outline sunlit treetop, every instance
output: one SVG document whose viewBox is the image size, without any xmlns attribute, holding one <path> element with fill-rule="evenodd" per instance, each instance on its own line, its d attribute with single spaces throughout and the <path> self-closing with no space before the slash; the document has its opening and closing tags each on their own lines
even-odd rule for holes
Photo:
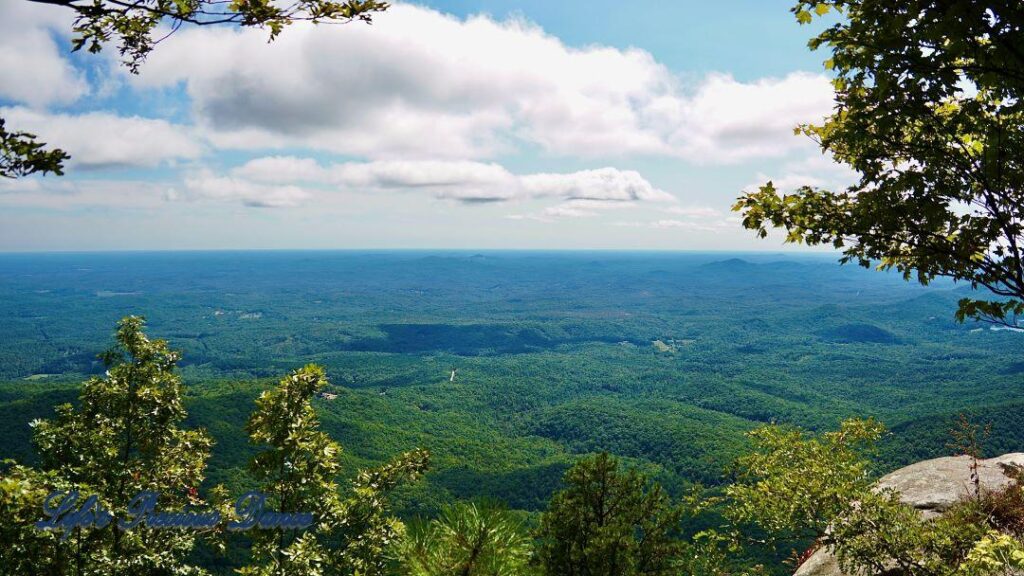
<svg viewBox="0 0 1024 576">
<path fill-rule="evenodd" d="M 1015 325 L 1017 316 L 1024 313 L 1024 107 L 1024 2 L 1003 0 L 994 2 L 913 0 L 894 2 L 863 0 L 816 2 L 802 0 L 792 9 L 801 24 L 820 16 L 838 10 L 839 20 L 812 39 L 809 47 L 832 52 L 824 65 L 834 73 L 836 108 L 821 124 L 800 126 L 796 130 L 818 142 L 822 150 L 859 173 L 859 181 L 842 191 L 805 186 L 790 194 L 781 194 L 770 181 L 757 192 L 741 197 L 734 208 L 744 213 L 744 225 L 765 237 L 769 228 L 784 228 L 787 241 L 831 245 L 843 251 L 843 261 L 894 269 L 925 284 L 936 277 L 950 277 L 990 291 L 994 299 L 962 299 L 957 316 Z"/>
</svg>

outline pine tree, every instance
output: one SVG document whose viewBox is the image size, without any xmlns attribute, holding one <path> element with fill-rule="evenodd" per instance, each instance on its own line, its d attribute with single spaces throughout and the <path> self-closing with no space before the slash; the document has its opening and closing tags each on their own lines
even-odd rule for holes
<svg viewBox="0 0 1024 576">
<path fill-rule="evenodd" d="M 622 576 L 675 574 L 674 566 L 685 545 L 677 537 L 683 509 L 672 504 L 660 485 L 651 482 L 636 470 L 621 471 L 617 460 L 606 452 L 578 463 L 565 474 L 567 488 L 554 496 L 542 517 L 538 535 L 540 540 L 539 557 L 545 573 L 551 576 Z"/>
<path fill-rule="evenodd" d="M 521 522 L 506 509 L 490 504 L 458 503 L 444 509 L 439 517 L 420 529 L 412 532 L 401 547 L 405 573 L 411 576 L 519 576 L 527 574 L 531 543 L 522 528 Z"/>
</svg>

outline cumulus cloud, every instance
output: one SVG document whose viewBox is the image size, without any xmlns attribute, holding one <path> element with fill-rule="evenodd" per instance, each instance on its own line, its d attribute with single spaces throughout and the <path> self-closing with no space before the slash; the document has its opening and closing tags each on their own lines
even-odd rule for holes
<svg viewBox="0 0 1024 576">
<path fill-rule="evenodd" d="M 337 163 L 322 167 L 313 159 L 284 156 L 274 156 L 254 159 L 232 170 L 232 175 L 238 178 L 265 184 L 314 183 L 355 190 L 374 191 L 401 190 L 421 190 L 440 198 L 453 199 L 465 202 L 489 202 L 507 200 L 520 196 L 523 191 L 519 178 L 498 164 L 467 161 L 403 160 Z"/>
<path fill-rule="evenodd" d="M 56 114 L 35 111 L 22 107 L 0 108 L 0 117 L 6 118 L 12 127 L 34 133 L 43 141 L 51 143 L 67 151 L 72 157 L 72 165 L 84 168 L 125 167 L 154 167 L 169 161 L 198 158 L 202 152 L 202 146 L 187 128 L 163 120 L 137 117 L 124 117 L 104 112 L 94 112 L 80 115 Z"/>
<path fill-rule="evenodd" d="M 274 156 L 254 159 L 232 170 L 231 174 L 236 179 L 262 184 L 317 184 L 359 191 L 419 190 L 441 199 L 452 199 L 467 203 L 496 202 L 519 199 L 546 198 L 577 202 L 577 207 L 586 205 L 590 210 L 602 203 L 610 205 L 637 202 L 675 202 L 675 197 L 653 185 L 637 172 L 609 167 L 566 173 L 514 174 L 499 164 L 470 161 L 421 160 L 400 160 L 339 163 L 323 166 L 311 159 L 286 156 Z"/>
<path fill-rule="evenodd" d="M 498 164 L 466 161 L 379 161 L 366 163 L 348 163 L 336 165 L 330 169 L 330 181 L 349 188 L 364 189 L 422 189 L 439 198 L 452 199 L 464 202 L 492 202 L 508 200 L 521 196 L 522 190 L 520 179 Z"/>
<path fill-rule="evenodd" d="M 636 171 L 625 171 L 608 167 L 600 169 L 582 171 L 566 174 L 537 174 L 522 177 L 522 182 L 525 189 L 530 193 L 537 196 L 556 196 L 574 199 L 584 199 L 610 201 L 647 201 L 670 202 L 676 200 L 672 195 L 654 187 Z"/>
<path fill-rule="evenodd" d="M 258 183 L 234 177 L 217 176 L 207 171 L 185 178 L 185 188 L 192 198 L 225 201 L 236 201 L 250 207 L 269 208 L 292 207 L 298 205 L 310 197 L 310 192 L 296 185 L 275 185 Z"/>
<path fill-rule="evenodd" d="M 232 176 L 267 184 L 282 184 L 302 182 L 313 182 L 324 181 L 327 172 L 313 159 L 288 156 L 270 156 L 250 160 L 243 165 L 232 170 Z"/>
<path fill-rule="evenodd" d="M 674 103 L 664 111 L 663 121 L 677 127 L 669 137 L 681 156 L 701 161 L 739 161 L 750 158 L 780 156 L 794 149 L 815 147 L 808 139 L 793 136 L 793 128 L 800 123 L 819 120 L 832 110 L 834 93 L 830 83 L 824 76 L 795 72 L 781 78 L 768 78 L 749 83 L 738 82 L 729 75 L 712 74 L 701 84 L 693 98 Z"/>
<path fill-rule="evenodd" d="M 191 29 L 175 35 L 150 57 L 141 76 L 129 79 L 138 87 L 172 87 L 184 82 L 197 121 L 219 146 L 243 148 L 303 147 L 379 159 L 412 158 L 488 158 L 525 144 L 559 155 L 595 157 L 655 155 L 685 158 L 700 162 L 731 162 L 753 157 L 778 156 L 803 143 L 790 132 L 795 123 L 820 119 L 832 106 L 832 89 L 825 77 L 796 72 L 785 77 L 744 83 L 725 75 L 714 75 L 688 86 L 646 51 L 595 46 L 575 49 L 522 19 L 498 21 L 480 15 L 461 20 L 424 7 L 396 5 L 370 27 L 337 28 L 295 25 L 270 46 L 263 31 L 222 28 Z"/>
<path fill-rule="evenodd" d="M 74 102 L 89 92 L 89 86 L 83 74 L 72 65 L 61 53 L 68 51 L 69 43 L 59 46 L 53 35 L 58 34 L 64 41 L 72 26 L 73 17 L 71 11 L 61 7 L 16 1 L 0 2 L 0 98 L 36 107 Z"/>
</svg>

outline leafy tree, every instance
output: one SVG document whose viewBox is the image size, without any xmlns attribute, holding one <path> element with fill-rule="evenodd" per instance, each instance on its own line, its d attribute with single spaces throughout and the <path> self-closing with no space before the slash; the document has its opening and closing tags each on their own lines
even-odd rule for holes
<svg viewBox="0 0 1024 576">
<path fill-rule="evenodd" d="M 327 383 L 323 368 L 309 365 L 285 377 L 275 389 L 263 392 L 256 402 L 256 409 L 250 418 L 246 428 L 252 442 L 267 447 L 252 458 L 251 470 L 259 482 L 261 491 L 269 497 L 265 507 L 283 513 L 303 513 L 319 511 L 318 517 L 312 518 L 322 530 L 340 506 L 336 477 L 339 470 L 340 446 L 321 431 L 310 399 Z M 302 573 L 319 574 L 321 568 L 327 561 L 327 552 L 311 532 L 300 533 L 296 529 L 272 528 L 253 530 L 252 566 L 242 570 L 243 574 L 282 574 Z"/>
<path fill-rule="evenodd" d="M 808 43 L 812 49 L 825 47 L 832 52 L 825 65 L 835 72 L 836 110 L 820 125 L 803 125 L 796 130 L 819 142 L 821 149 L 860 174 L 857 182 L 844 190 L 824 190 L 807 185 L 782 196 L 771 182 L 739 199 L 734 209 L 744 212 L 744 225 L 764 237 L 770 227 L 785 228 L 787 241 L 831 245 L 843 251 L 842 261 L 895 269 L 925 284 L 936 277 L 950 277 L 990 291 L 996 298 L 987 300 L 966 298 L 960 301 L 957 317 L 1014 325 L 1018 314 L 1024 313 L 1024 108 L 1024 45 L 1024 3 L 1008 0 L 990 2 L 910 0 L 895 3 L 866 0 L 802 0 L 792 9 L 802 24 L 835 9 L 844 16 Z"/>
<path fill-rule="evenodd" d="M 582 460 L 567 472 L 564 480 L 568 487 L 553 496 L 543 517 L 537 534 L 540 541 L 538 555 L 545 573 L 554 576 L 620 576 L 674 574 L 673 567 L 683 548 L 683 543 L 676 538 L 684 510 L 672 504 L 660 485 L 650 483 L 646 477 L 635 470 L 621 471 L 618 461 L 606 453 Z"/>
<path fill-rule="evenodd" d="M 0 117 L 0 177 L 15 178 L 37 173 L 45 174 L 51 172 L 57 175 L 63 175 L 63 161 L 70 157 L 60 149 L 44 150 L 45 144 L 36 141 L 36 135 L 25 132 L 9 132 L 5 127 L 5 120 Z"/>
<path fill-rule="evenodd" d="M 3 472 L 0 476 L 0 562 L 6 573 L 16 576 L 40 575 L 59 576 L 83 573 L 75 561 L 83 556 L 77 553 L 82 543 L 82 534 L 80 530 L 66 541 L 54 532 L 37 530 L 32 527 L 39 520 L 44 501 L 52 490 L 68 491 L 72 488 L 68 483 L 62 482 L 51 472 L 44 472 L 6 460 L 3 464 Z"/>
<path fill-rule="evenodd" d="M 180 428 L 186 414 L 182 399 L 182 384 L 174 369 L 181 356 L 161 340 L 150 340 L 143 331 L 144 319 L 131 316 L 120 321 L 116 335 L 117 346 L 101 356 L 109 368 L 104 376 L 92 378 L 83 385 L 78 410 L 68 404 L 58 406 L 55 419 L 34 422 L 34 439 L 46 471 L 40 474 L 18 466 L 3 481 L 16 490 L 8 496 L 39 504 L 40 487 L 79 490 L 83 499 L 90 495 L 97 495 L 99 504 L 119 519 L 132 518 L 126 513 L 131 499 L 141 491 L 158 492 L 157 510 L 179 510 L 191 505 L 202 505 L 196 489 L 202 481 L 212 442 L 205 431 Z M 115 521 L 104 527 L 77 531 L 73 537 L 47 554 L 31 555 L 28 560 L 35 567 L 26 574 L 48 573 L 61 574 L 181 574 L 196 570 L 185 562 L 196 541 L 192 531 L 155 530 L 141 524 L 129 531 L 119 529 Z M 33 510 L 38 516 L 41 505 Z"/>
<path fill-rule="evenodd" d="M 386 10 L 390 4 L 380 0 L 295 0 L 286 4 L 271 0 L 28 0 L 37 3 L 61 6 L 74 11 L 72 52 L 85 48 L 92 53 L 99 53 L 108 42 L 116 41 L 122 62 L 135 75 L 147 55 L 160 43 L 183 26 L 232 25 L 269 29 L 269 40 L 275 39 L 290 24 L 303 21 L 328 24 L 336 24 L 358 21 L 371 23 L 374 14 Z M 36 141 L 34 135 L 23 132 L 7 132 L 0 117 L 0 176 L 15 178 L 35 173 L 63 175 L 63 161 L 71 158 L 61 149 L 44 150 L 45 144 Z"/>
<path fill-rule="evenodd" d="M 411 452 L 378 469 L 360 473 L 347 496 L 340 495 L 336 479 L 339 469 L 340 446 L 321 431 L 311 400 L 328 382 L 322 367 L 309 365 L 286 376 L 275 389 L 264 392 L 257 400 L 257 406 L 246 427 L 252 442 L 267 447 L 253 457 L 251 468 L 267 498 L 264 509 L 287 513 L 312 513 L 312 525 L 307 530 L 269 526 L 252 531 L 252 563 L 239 572 L 248 575 L 292 575 L 316 576 L 330 574 L 370 576 L 381 574 L 388 568 L 388 551 L 403 533 L 404 527 L 400 521 L 387 514 L 386 494 L 405 479 L 418 477 L 427 468 L 428 456 L 422 451 Z"/>
<path fill-rule="evenodd" d="M 1024 543 L 998 531 L 991 531 L 975 545 L 958 571 L 965 576 L 1010 576 L 1021 573 L 1024 569 Z"/>
<path fill-rule="evenodd" d="M 754 430 L 748 434 L 755 444 L 750 454 L 737 459 L 738 479 L 725 490 L 730 502 L 726 515 L 737 525 L 756 523 L 776 540 L 796 541 L 827 537 L 829 525 L 838 517 L 848 513 L 857 498 L 870 491 L 872 484 L 866 453 L 881 436 L 884 428 L 874 420 L 848 420 L 843 423 L 838 431 L 812 436 L 797 428 L 773 424 Z"/>
<path fill-rule="evenodd" d="M 388 494 L 404 482 L 418 479 L 429 468 L 429 452 L 419 449 L 404 453 L 383 466 L 360 472 L 343 500 L 337 520 L 330 527 L 328 538 L 331 543 L 333 564 L 338 568 L 333 573 L 349 576 L 381 576 L 391 573 L 394 547 L 400 542 L 405 533 L 405 526 L 400 520 L 389 513 Z"/>
<path fill-rule="evenodd" d="M 751 432 L 756 449 L 738 462 L 741 472 L 735 484 L 728 487 L 726 513 L 735 525 L 754 524 L 774 542 L 807 543 L 833 551 L 846 573 L 897 574 L 928 576 L 945 576 L 959 573 L 980 574 L 988 567 L 1010 563 L 1019 544 L 1024 507 L 1019 480 L 1004 492 L 965 498 L 936 519 L 926 520 L 915 508 L 902 503 L 894 490 L 875 490 L 868 470 L 868 455 L 883 429 L 873 420 L 848 420 L 836 431 L 815 436 L 796 429 L 773 425 Z"/>
<path fill-rule="evenodd" d="M 404 570 L 410 576 L 519 576 L 528 573 L 531 543 L 522 529 L 521 522 L 505 509 L 490 504 L 458 503 L 444 509 L 440 517 L 432 521 L 426 526 L 409 534 L 401 548 Z"/>
</svg>

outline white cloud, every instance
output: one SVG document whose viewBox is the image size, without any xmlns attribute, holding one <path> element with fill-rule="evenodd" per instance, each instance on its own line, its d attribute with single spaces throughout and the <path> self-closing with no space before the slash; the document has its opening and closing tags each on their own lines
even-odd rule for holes
<svg viewBox="0 0 1024 576">
<path fill-rule="evenodd" d="M 166 182 L 129 179 L 108 179 L 104 178 L 80 180 L 64 178 L 32 176 L 15 179 L 0 179 L 0 206 L 7 207 L 40 208 L 58 211 L 68 211 L 80 209 L 164 209 L 167 203 L 194 198 L 193 190 L 187 186 L 187 196 Z M 201 174 L 187 182 L 194 187 L 207 185 L 223 197 L 225 187 L 209 181 L 202 182 Z M 239 200 L 237 196 L 230 200 Z"/>
<path fill-rule="evenodd" d="M 312 159 L 283 156 L 257 158 L 231 171 L 231 180 L 261 185 L 302 184 L 364 192 L 415 191 L 427 193 L 436 198 L 456 200 L 465 203 L 496 202 L 544 198 L 570 202 L 559 209 L 566 215 L 572 212 L 579 213 L 642 202 L 674 202 L 676 197 L 655 187 L 637 172 L 609 167 L 568 173 L 548 173 L 515 175 L 499 164 L 467 161 L 421 160 L 401 160 L 340 163 L 322 166 Z"/>
<path fill-rule="evenodd" d="M 808 138 L 793 136 L 793 128 L 800 123 L 819 120 L 831 111 L 833 103 L 833 90 L 825 76 L 794 72 L 783 78 L 769 78 L 750 83 L 739 82 L 727 75 L 713 74 L 704 81 L 691 99 L 687 100 L 677 109 L 667 109 L 664 116 L 670 124 L 678 127 L 670 137 L 682 156 L 698 160 L 729 162 L 760 157 L 776 157 L 798 148 L 817 148 Z"/>
<path fill-rule="evenodd" d="M 274 156 L 254 159 L 231 171 L 235 177 L 266 184 L 313 183 L 363 191 L 418 190 L 427 192 L 438 198 L 459 200 L 465 202 L 486 202 L 508 200 L 521 196 L 523 190 L 518 178 L 498 164 L 468 161 L 404 160 L 338 163 L 323 167 L 313 159 L 284 156 Z"/>
<path fill-rule="evenodd" d="M 745 192 L 753 192 L 770 180 L 776 189 L 784 193 L 790 193 L 803 186 L 808 186 L 836 191 L 844 189 L 858 181 L 858 174 L 846 165 L 834 161 L 830 155 L 824 154 L 814 154 L 807 156 L 800 160 L 788 162 L 782 165 L 778 171 L 773 174 L 758 173 L 752 182 L 743 188 Z"/>
<path fill-rule="evenodd" d="M 7 119 L 11 127 L 34 133 L 43 141 L 64 149 L 72 156 L 71 165 L 86 168 L 121 167 L 154 167 L 169 161 L 198 158 L 202 152 L 202 147 L 188 128 L 157 119 L 118 116 L 107 112 L 95 112 L 78 115 L 43 113 L 21 107 L 0 108 L 0 116 Z"/>
<path fill-rule="evenodd" d="M 467 202 L 488 202 L 510 200 L 522 195 L 521 180 L 499 165 L 467 161 L 379 161 L 366 163 L 348 163 L 335 165 L 330 170 L 330 181 L 349 188 L 362 189 L 419 189 L 427 191 L 439 198 L 451 199 Z"/>
<path fill-rule="evenodd" d="M 311 197 L 310 192 L 295 185 L 272 185 L 258 183 L 235 177 L 216 176 L 207 171 L 185 178 L 185 188 L 192 198 L 225 201 L 237 201 L 247 206 L 273 208 L 297 206 Z"/>
<path fill-rule="evenodd" d="M 581 171 L 567 174 L 536 174 L 522 177 L 523 187 L 534 196 L 556 196 L 574 199 L 583 199 L 621 201 L 649 201 L 670 202 L 675 201 L 675 197 L 653 186 L 637 172 L 606 167 L 601 169 Z"/>
<path fill-rule="evenodd" d="M 285 156 L 271 156 L 252 159 L 245 164 L 232 170 L 232 175 L 257 182 L 275 184 L 282 184 L 302 182 L 317 182 L 325 180 L 326 172 L 314 159 Z"/>
<path fill-rule="evenodd" d="M 724 232 L 732 232 L 741 229 L 741 218 L 734 214 L 726 214 L 717 209 L 701 206 L 671 206 L 660 209 L 663 212 L 673 214 L 676 218 L 665 218 L 648 221 L 640 221 L 636 220 L 615 222 L 612 224 L 619 227 L 638 228 L 644 228 L 660 230 L 675 230 L 716 234 Z"/>
<path fill-rule="evenodd" d="M 546 208 L 539 214 L 540 219 L 556 219 L 590 217 L 596 216 L 602 211 L 636 207 L 637 203 L 632 201 L 587 199 L 569 199 L 557 205 Z"/>
<path fill-rule="evenodd" d="M 141 75 L 130 79 L 136 86 L 163 87 L 185 84 L 198 122 L 216 145 L 235 148 L 310 148 L 377 159 L 416 158 L 488 158 L 524 145 L 538 146 L 552 154 L 591 157 L 655 155 L 685 158 L 700 162 L 732 162 L 753 157 L 778 156 L 807 143 L 790 132 L 796 123 L 817 120 L 831 109 L 832 89 L 825 77 L 796 72 L 783 78 L 744 83 L 724 75 L 713 75 L 689 87 L 647 52 L 596 46 L 574 49 L 530 23 L 515 19 L 500 22 L 481 15 L 462 20 L 422 7 L 397 4 L 370 27 L 293 26 L 270 46 L 264 31 L 208 28 L 179 32 L 152 54 Z"/>
<path fill-rule="evenodd" d="M 83 74 L 74 68 L 62 54 L 71 48 L 66 35 L 71 31 L 73 19 L 72 12 L 63 7 L 51 6 L 22 1 L 6 0 L 0 3 L 0 97 L 35 107 L 74 102 L 89 92 L 89 86 Z M 59 46 L 53 34 L 61 36 L 63 44 Z"/>
</svg>

